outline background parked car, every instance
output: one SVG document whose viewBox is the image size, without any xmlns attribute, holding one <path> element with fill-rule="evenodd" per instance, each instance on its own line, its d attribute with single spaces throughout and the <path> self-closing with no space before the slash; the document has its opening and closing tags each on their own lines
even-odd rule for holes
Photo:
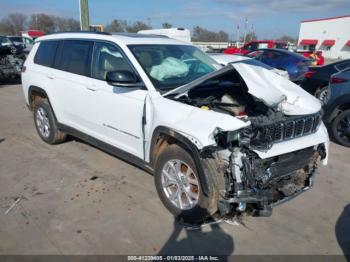
<svg viewBox="0 0 350 262">
<path fill-rule="evenodd" d="M 223 51 L 226 54 L 240 54 L 245 55 L 253 51 L 255 51 L 262 48 L 287 48 L 287 44 L 285 41 L 271 40 L 255 40 L 245 44 L 241 47 L 240 48 L 234 47 L 229 47 Z"/>
<path fill-rule="evenodd" d="M 350 68 L 349 68 L 342 71 L 332 75 L 329 84 L 328 93 L 324 101 L 325 102 L 324 111 L 325 109 L 324 121 L 329 127 L 330 134 L 333 139 L 340 144 L 344 146 L 350 147 Z"/>
<path fill-rule="evenodd" d="M 322 52 L 323 51 L 316 51 L 316 53 L 319 58 L 318 62 L 317 63 L 318 66 L 323 65 L 324 65 L 325 60 L 323 55 Z M 297 50 L 296 53 L 297 53 L 304 56 L 304 57 L 309 58 L 312 53 L 312 51 L 310 50 Z"/>
<path fill-rule="evenodd" d="M 21 54 L 23 51 L 23 47 L 18 45 L 15 45 L 8 37 L 4 36 L 0 36 L 0 54 Z"/>
<path fill-rule="evenodd" d="M 309 71 L 304 74 L 305 78 L 301 83 L 301 87 L 308 92 L 313 95 L 322 100 L 325 98 L 327 91 L 329 82 L 331 75 L 341 71 L 347 68 L 350 68 L 350 59 L 338 61 L 334 63 L 319 67 L 318 66 L 309 68 Z"/>
<path fill-rule="evenodd" d="M 33 40 L 27 37 L 15 36 L 8 36 L 8 37 L 15 45 L 20 46 L 22 47 L 24 52 L 27 53 L 29 53 L 33 46 L 34 42 Z"/>
<path fill-rule="evenodd" d="M 24 58 L 25 58 L 22 51 L 23 50 L 21 47 L 15 46 L 11 40 L 4 36 L 0 36 L 0 80 L 8 79 L 13 78 L 18 78 L 20 75 L 22 66 L 24 62 Z"/>
<path fill-rule="evenodd" d="M 230 63 L 246 60 L 251 60 L 255 65 L 260 66 L 266 69 L 271 70 L 276 73 L 282 76 L 287 79 L 289 79 L 289 75 L 287 71 L 277 69 L 263 63 L 254 59 L 247 57 L 248 56 L 236 55 L 221 54 L 215 53 L 209 53 L 209 54 L 214 60 L 220 64 L 225 66 Z"/>
<path fill-rule="evenodd" d="M 278 69 L 288 71 L 289 75 L 291 81 L 298 83 L 302 81 L 306 72 L 308 72 L 308 69 L 311 64 L 311 60 L 306 58 L 302 56 L 286 50 L 282 49 L 260 49 L 246 55 L 249 57 L 254 58 L 270 66 Z"/>
</svg>

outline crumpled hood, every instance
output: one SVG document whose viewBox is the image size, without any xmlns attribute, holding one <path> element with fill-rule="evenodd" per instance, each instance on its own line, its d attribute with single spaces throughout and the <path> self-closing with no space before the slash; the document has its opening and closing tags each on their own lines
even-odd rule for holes
<svg viewBox="0 0 350 262">
<path fill-rule="evenodd" d="M 163 94 L 165 96 L 172 94 L 179 94 L 179 96 L 191 89 L 210 79 L 215 78 L 232 70 L 237 70 L 245 82 L 248 88 L 248 91 L 251 95 L 265 103 L 267 106 L 276 107 L 286 115 L 302 115 L 315 113 L 321 110 L 321 105 L 320 101 L 305 91 L 297 85 L 281 76 L 262 67 L 254 65 L 255 64 L 249 62 L 250 60 L 238 61 L 240 62 L 231 63 L 225 67 L 217 71 L 213 72 L 193 81 L 190 83 Z"/>
<path fill-rule="evenodd" d="M 299 115 L 316 113 L 321 110 L 321 105 L 320 101 L 305 91 L 297 85 L 281 76 L 263 68 L 249 63 L 249 59 L 244 61 L 231 64 L 239 73 L 244 80 L 249 90 L 249 93 L 255 97 L 261 100 L 268 105 L 277 105 L 282 112 L 288 115 Z"/>
</svg>

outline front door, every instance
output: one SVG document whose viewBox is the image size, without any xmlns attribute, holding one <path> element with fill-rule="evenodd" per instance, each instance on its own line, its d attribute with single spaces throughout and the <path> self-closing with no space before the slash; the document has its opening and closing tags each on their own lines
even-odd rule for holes
<svg viewBox="0 0 350 262">
<path fill-rule="evenodd" d="M 94 136 L 100 139 L 140 158 L 144 158 L 143 151 L 143 134 L 142 123 L 145 101 L 148 91 L 144 88 L 136 88 L 112 86 L 106 82 L 106 72 L 113 71 L 125 70 L 136 73 L 129 61 L 119 47 L 112 43 L 106 42 L 95 42 L 92 56 L 91 77 L 89 84 L 87 99 L 89 106 L 86 117 L 92 120 L 93 128 L 92 132 Z"/>
</svg>

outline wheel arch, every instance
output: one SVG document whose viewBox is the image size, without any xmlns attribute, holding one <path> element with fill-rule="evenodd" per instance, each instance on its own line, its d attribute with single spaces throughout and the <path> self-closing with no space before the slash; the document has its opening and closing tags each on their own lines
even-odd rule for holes
<svg viewBox="0 0 350 262">
<path fill-rule="evenodd" d="M 45 99 L 47 100 L 50 106 L 54 116 L 57 121 L 57 118 L 55 112 L 53 108 L 49 97 L 46 91 L 42 88 L 37 86 L 31 85 L 28 89 L 28 99 L 29 105 L 28 105 L 30 110 L 33 111 L 35 106 L 35 103 L 40 100 Z"/>
<path fill-rule="evenodd" d="M 189 152 L 193 159 L 197 169 L 200 179 L 201 187 L 205 195 L 208 195 L 208 185 L 204 182 L 208 180 L 206 179 L 202 163 L 200 152 L 194 143 L 189 139 L 180 133 L 168 127 L 162 126 L 158 126 L 154 131 L 152 135 L 149 152 L 149 158 L 151 167 L 155 168 L 157 160 L 163 149 L 172 144 L 176 144 L 184 149 Z"/>
<path fill-rule="evenodd" d="M 41 97 L 43 99 L 47 99 L 49 101 L 48 95 L 44 89 L 37 86 L 35 86 L 31 85 L 28 90 L 28 100 L 30 109 L 33 110 L 33 102 L 35 105 L 36 99 L 35 101 L 36 97 Z"/>
</svg>

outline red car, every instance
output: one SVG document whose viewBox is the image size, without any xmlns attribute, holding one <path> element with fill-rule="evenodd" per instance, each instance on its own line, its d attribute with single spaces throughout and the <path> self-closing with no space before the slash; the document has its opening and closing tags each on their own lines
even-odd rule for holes
<svg viewBox="0 0 350 262">
<path fill-rule="evenodd" d="M 244 55 L 262 48 L 281 48 L 285 49 L 287 45 L 287 43 L 283 41 L 273 40 L 255 40 L 244 44 L 241 48 L 233 47 L 229 47 L 223 51 L 226 54 L 239 54 Z"/>
<path fill-rule="evenodd" d="M 310 56 L 312 52 L 313 51 L 307 50 L 297 50 L 296 53 L 300 54 L 307 58 L 310 58 Z M 319 58 L 318 62 L 317 60 L 317 65 L 324 65 L 324 57 L 322 53 L 322 51 L 316 51 L 316 53 Z"/>
</svg>

